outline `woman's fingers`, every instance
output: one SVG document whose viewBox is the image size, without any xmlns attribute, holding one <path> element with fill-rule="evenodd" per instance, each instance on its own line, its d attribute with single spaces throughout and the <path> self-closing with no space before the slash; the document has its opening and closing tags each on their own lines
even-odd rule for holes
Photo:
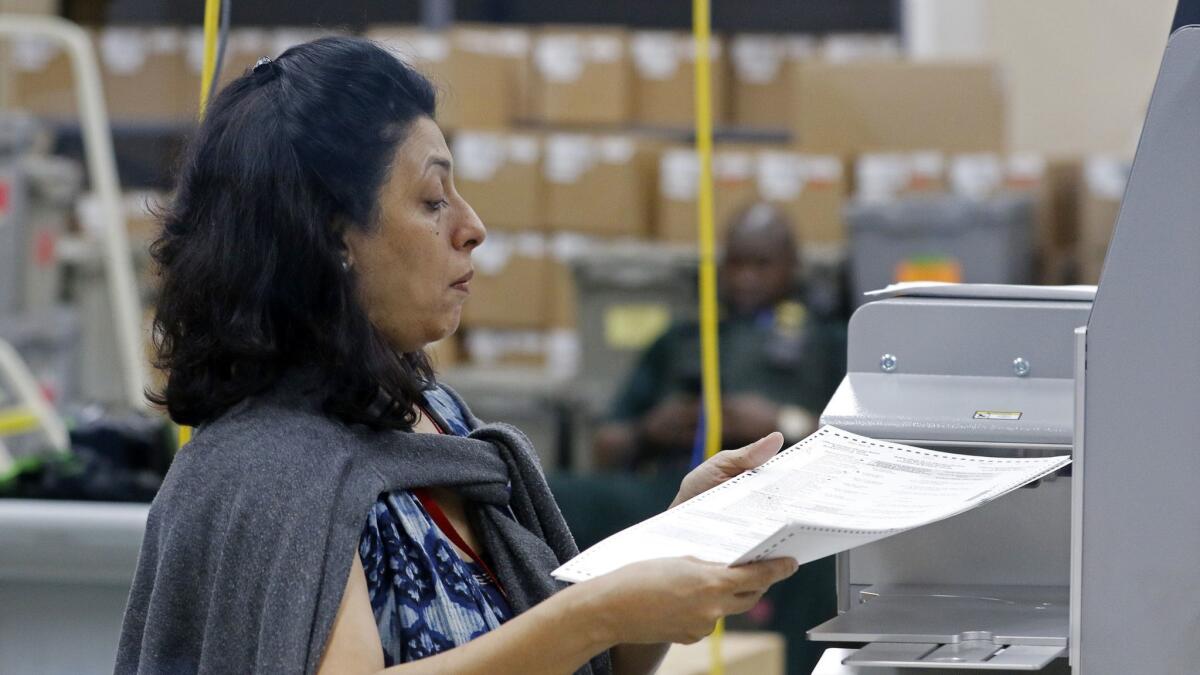
<svg viewBox="0 0 1200 675">
<path fill-rule="evenodd" d="M 732 582 L 735 593 L 743 593 L 764 590 L 774 584 L 790 576 L 798 569 L 798 565 L 793 558 L 785 557 L 756 562 L 732 568 L 728 571 L 736 575 Z"/>
<path fill-rule="evenodd" d="M 735 475 L 759 466 L 778 453 L 784 443 L 784 438 L 781 432 L 772 432 L 757 441 L 741 448 L 718 453 L 714 456 L 713 460 L 726 474 Z"/>
</svg>

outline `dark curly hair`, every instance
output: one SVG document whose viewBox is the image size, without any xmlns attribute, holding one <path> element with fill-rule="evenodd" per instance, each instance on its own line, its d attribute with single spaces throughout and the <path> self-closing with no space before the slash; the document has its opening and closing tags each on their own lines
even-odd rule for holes
<svg viewBox="0 0 1200 675">
<path fill-rule="evenodd" d="M 163 230 L 151 249 L 162 281 L 153 325 L 158 367 L 168 375 L 164 389 L 149 396 L 180 424 L 198 425 L 213 419 L 244 399 L 273 387 L 289 370 L 315 371 L 324 411 L 348 423 L 363 423 L 375 428 L 412 428 L 413 407 L 435 376 L 424 352 L 398 354 L 375 329 L 356 299 L 354 275 L 342 268 L 344 228 L 376 228 L 379 193 L 389 174 L 395 151 L 416 119 L 434 116 L 436 91 L 427 79 L 371 40 L 334 36 L 295 46 L 230 83 L 212 102 L 184 156 L 175 197 L 161 216 Z"/>
</svg>

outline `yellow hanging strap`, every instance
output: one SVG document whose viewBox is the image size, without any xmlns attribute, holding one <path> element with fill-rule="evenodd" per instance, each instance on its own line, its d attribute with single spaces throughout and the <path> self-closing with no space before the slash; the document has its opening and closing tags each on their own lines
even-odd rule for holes
<svg viewBox="0 0 1200 675">
<path fill-rule="evenodd" d="M 200 97 L 198 115 L 202 119 L 207 105 L 212 81 L 215 75 L 215 69 L 218 31 L 220 16 L 220 0 L 205 0 L 203 54 Z"/>
<path fill-rule="evenodd" d="M 711 457 L 721 449 L 722 432 L 718 332 L 718 317 L 712 163 L 712 118 L 710 84 L 710 30 L 709 0 L 693 0 L 693 37 L 696 58 L 694 75 L 696 148 L 700 166 L 700 177 L 698 194 L 700 323 L 704 417 L 705 425 L 705 457 Z M 723 619 L 718 622 L 710 639 L 712 675 L 722 675 L 724 671 L 721 651 L 724 623 Z"/>
<path fill-rule="evenodd" d="M 217 40 L 220 17 L 220 0 L 205 0 L 204 18 L 203 55 L 198 115 L 202 120 L 208 103 L 208 98 L 212 82 L 215 76 L 215 68 L 217 53 Z M 177 435 L 178 447 L 185 445 L 191 439 L 192 431 L 191 426 L 179 426 Z"/>
</svg>

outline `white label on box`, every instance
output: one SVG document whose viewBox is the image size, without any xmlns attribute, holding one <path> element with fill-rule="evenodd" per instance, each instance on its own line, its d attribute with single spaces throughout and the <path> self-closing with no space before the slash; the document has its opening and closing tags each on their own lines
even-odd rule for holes
<svg viewBox="0 0 1200 675">
<path fill-rule="evenodd" d="M 698 157 L 694 151 L 682 149 L 672 149 L 663 153 L 660 162 L 660 193 L 669 199 L 677 201 L 689 201 L 696 198 L 698 187 L 700 169 Z"/>
<path fill-rule="evenodd" d="M 901 54 L 898 39 L 891 35 L 861 34 L 844 34 L 830 36 L 826 38 L 822 47 L 822 55 L 824 59 L 832 63 L 842 63 L 866 60 L 894 60 L 899 58 Z"/>
<path fill-rule="evenodd" d="M 805 170 L 809 182 L 834 183 L 841 181 L 843 176 L 843 163 L 838 157 L 821 155 L 811 155 L 804 158 Z"/>
<path fill-rule="evenodd" d="M 292 47 L 328 35 L 324 32 L 301 28 L 283 28 L 275 31 L 271 36 L 268 56 L 275 57 Z"/>
<path fill-rule="evenodd" d="M 802 61 L 814 59 L 817 54 L 817 42 L 814 37 L 803 35 L 789 35 L 782 38 L 784 46 L 785 55 L 789 60 L 798 61 Z"/>
<path fill-rule="evenodd" d="M 753 157 L 749 153 L 734 151 L 715 152 L 713 158 L 713 174 L 715 179 L 719 181 L 739 181 L 751 179 L 754 171 Z"/>
<path fill-rule="evenodd" d="M 14 36 L 12 44 L 12 56 L 18 70 L 26 72 L 36 72 L 45 68 L 60 52 L 60 47 L 44 37 L 24 35 L 25 36 Z"/>
<path fill-rule="evenodd" d="M 147 39 L 151 53 L 158 54 L 172 54 L 179 51 L 182 41 L 181 32 L 177 29 L 160 27 L 147 30 Z"/>
<path fill-rule="evenodd" d="M 437 63 L 443 62 L 448 58 L 450 50 L 449 42 L 444 35 L 420 34 L 410 38 L 412 55 L 418 59 L 426 62 Z"/>
<path fill-rule="evenodd" d="M 537 139 L 535 137 L 523 135 L 513 135 L 508 138 L 508 155 L 511 162 L 519 164 L 535 164 L 539 156 L 539 147 Z"/>
<path fill-rule="evenodd" d="M 895 196 L 908 184 L 911 176 L 911 167 L 904 157 L 896 154 L 866 154 L 859 158 L 856 165 L 857 189 L 858 198 L 866 202 L 884 201 Z"/>
<path fill-rule="evenodd" d="M 566 184 L 577 182 L 580 178 L 593 165 L 595 151 L 592 140 L 588 136 L 577 134 L 556 134 L 547 138 L 545 152 L 546 154 L 544 168 L 546 179 L 553 183 Z"/>
<path fill-rule="evenodd" d="M 485 242 L 474 250 L 472 256 L 475 269 L 485 276 L 494 276 L 502 272 L 507 266 L 511 258 L 515 253 L 515 243 L 511 237 L 502 232 L 490 232 Z"/>
<path fill-rule="evenodd" d="M 560 329 L 548 332 L 545 340 L 546 348 L 547 370 L 551 375 L 559 377 L 570 377 L 578 373 L 582 350 L 580 338 L 577 331 L 566 329 Z"/>
<path fill-rule="evenodd" d="M 731 48 L 734 67 L 738 78 L 752 84 L 767 84 L 773 82 L 779 73 L 784 53 L 781 41 L 771 36 L 743 35 L 735 37 Z"/>
<path fill-rule="evenodd" d="M 945 160 L 942 154 L 938 152 L 930 151 L 913 153 L 910 157 L 911 170 L 915 178 L 926 180 L 936 180 L 941 177 L 944 171 Z"/>
<path fill-rule="evenodd" d="M 457 173 L 465 180 L 479 182 L 490 181 L 505 161 L 502 138 L 497 134 L 482 132 L 460 132 L 455 137 L 453 143 L 453 153 L 457 166 Z"/>
<path fill-rule="evenodd" d="M 492 43 L 496 54 L 507 57 L 522 57 L 528 54 L 530 46 L 530 38 L 528 33 L 522 30 L 512 29 L 495 31 Z"/>
<path fill-rule="evenodd" d="M 586 43 L 587 59 L 596 63 L 613 63 L 619 61 L 622 55 L 622 40 L 616 36 L 610 35 L 595 35 L 589 37 Z"/>
<path fill-rule="evenodd" d="M 659 31 L 637 32 L 632 39 L 632 51 L 635 66 L 640 76 L 654 80 L 666 80 L 675 75 L 680 65 L 676 45 L 676 37 L 673 33 Z"/>
<path fill-rule="evenodd" d="M 114 74 L 127 76 L 142 70 L 147 58 L 147 42 L 141 32 L 136 29 L 122 28 L 113 28 L 102 31 L 100 38 L 100 52 L 105 68 Z"/>
<path fill-rule="evenodd" d="M 758 158 L 757 184 L 760 197 L 769 201 L 791 201 L 797 199 L 803 191 L 806 178 L 802 157 L 795 153 L 777 152 L 762 152 Z"/>
<path fill-rule="evenodd" d="M 1085 182 L 1088 190 L 1092 193 L 1105 198 L 1118 200 L 1122 198 L 1128 178 L 1129 166 L 1126 162 L 1109 156 L 1098 156 L 1087 159 L 1085 167 Z"/>
<path fill-rule="evenodd" d="M 981 199 L 995 193 L 1000 187 L 1003 181 L 1003 174 L 999 158 L 995 154 L 981 153 L 979 154 L 967 154 L 955 156 L 951 162 L 949 176 L 952 191 L 963 196 L 976 199 Z"/>
<path fill-rule="evenodd" d="M 1009 180 L 1028 183 L 1041 181 L 1045 177 L 1047 163 L 1045 157 L 1034 153 L 1019 153 L 1009 157 L 1006 168 Z"/>
<path fill-rule="evenodd" d="M 546 257 L 548 246 L 545 236 L 539 233 L 531 232 L 523 232 L 514 235 L 514 250 L 519 255 L 530 258 L 537 258 Z"/>
<path fill-rule="evenodd" d="M 609 164 L 627 164 L 633 159 L 636 149 L 634 142 L 631 138 L 624 136 L 604 136 L 597 140 L 598 152 L 600 161 Z"/>
<path fill-rule="evenodd" d="M 572 35 L 546 35 L 539 38 L 534 49 L 534 61 L 538 70 L 547 81 L 562 83 L 575 81 L 582 75 L 584 68 L 583 55 L 579 39 Z"/>
<path fill-rule="evenodd" d="M 550 254 L 555 260 L 565 263 L 580 257 L 596 244 L 592 238 L 576 233 L 559 233 L 553 237 L 549 243 Z"/>
</svg>

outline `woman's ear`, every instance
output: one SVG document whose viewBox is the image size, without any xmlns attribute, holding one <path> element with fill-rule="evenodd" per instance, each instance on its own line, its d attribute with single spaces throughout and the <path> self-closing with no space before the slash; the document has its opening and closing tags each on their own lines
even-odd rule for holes
<svg viewBox="0 0 1200 675">
<path fill-rule="evenodd" d="M 346 221 L 342 218 L 337 218 L 334 223 L 334 229 L 340 241 L 340 252 L 342 259 L 342 267 L 348 271 L 355 263 L 355 253 L 363 244 L 364 233 Z"/>
</svg>

